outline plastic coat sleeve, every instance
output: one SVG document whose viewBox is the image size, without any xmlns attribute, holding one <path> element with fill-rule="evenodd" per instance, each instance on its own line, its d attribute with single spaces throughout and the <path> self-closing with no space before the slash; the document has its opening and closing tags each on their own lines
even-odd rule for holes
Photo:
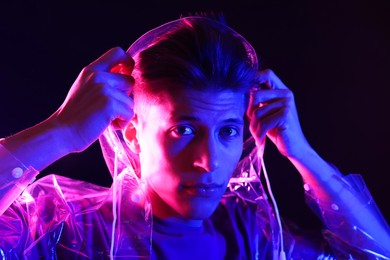
<svg viewBox="0 0 390 260">
<path fill-rule="evenodd" d="M 306 198 L 309 205 L 321 219 L 327 230 L 322 233 L 328 242 L 337 256 L 342 258 L 352 255 L 358 259 L 362 257 L 365 259 L 370 256 L 376 259 L 390 259 L 390 243 L 385 242 L 390 240 L 390 230 L 388 225 L 369 192 L 361 176 L 357 174 L 352 174 L 345 176 L 334 176 L 329 183 L 332 188 L 332 193 L 338 194 L 338 201 L 324 201 L 319 199 L 315 196 L 316 192 L 315 187 L 311 187 L 305 184 Z"/>
<path fill-rule="evenodd" d="M 28 185 L 34 181 L 39 172 L 31 167 L 27 167 L 4 148 L 0 142 L 0 217 L 4 212 L 13 202 L 25 189 Z"/>
</svg>

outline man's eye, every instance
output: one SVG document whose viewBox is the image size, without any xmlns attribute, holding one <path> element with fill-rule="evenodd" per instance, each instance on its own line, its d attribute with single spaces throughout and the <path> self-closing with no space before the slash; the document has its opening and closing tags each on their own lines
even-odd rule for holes
<svg viewBox="0 0 390 260">
<path fill-rule="evenodd" d="M 179 126 L 175 127 L 172 131 L 176 136 L 183 136 L 195 134 L 193 133 L 195 132 L 193 128 L 188 126 Z"/>
<path fill-rule="evenodd" d="M 236 128 L 232 127 L 223 127 L 222 129 L 221 127 L 220 134 L 221 136 L 227 138 L 231 138 L 239 135 L 239 132 Z"/>
</svg>

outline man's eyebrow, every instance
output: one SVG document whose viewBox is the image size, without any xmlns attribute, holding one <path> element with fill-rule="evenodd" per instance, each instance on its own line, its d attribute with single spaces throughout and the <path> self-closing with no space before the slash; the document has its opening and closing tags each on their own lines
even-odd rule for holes
<svg viewBox="0 0 390 260">
<path fill-rule="evenodd" d="M 244 125 L 244 120 L 240 118 L 230 118 L 222 121 L 228 123 L 233 123 L 241 125 Z"/>
<path fill-rule="evenodd" d="M 171 120 L 174 121 L 200 121 L 200 119 L 198 117 L 190 115 L 172 115 Z M 222 120 L 222 122 L 227 123 L 232 123 L 240 125 L 244 125 L 244 120 L 240 118 L 228 118 L 224 120 Z"/>
</svg>

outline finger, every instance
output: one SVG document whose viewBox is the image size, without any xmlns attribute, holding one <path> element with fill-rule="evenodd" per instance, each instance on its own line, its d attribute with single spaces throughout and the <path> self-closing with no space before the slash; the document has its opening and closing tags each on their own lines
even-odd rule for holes
<svg viewBox="0 0 390 260">
<path fill-rule="evenodd" d="M 249 104 L 247 114 L 248 112 L 248 115 L 252 114 L 254 110 L 258 109 L 259 107 L 268 106 L 268 104 L 275 103 L 279 103 L 283 106 L 287 106 L 289 102 L 293 99 L 293 95 L 291 91 L 288 89 L 279 89 L 277 90 L 263 90 L 253 91 L 251 92 Z"/>
<path fill-rule="evenodd" d="M 260 71 L 259 71 L 257 76 L 257 80 L 259 84 L 266 84 L 269 88 L 274 89 L 288 89 L 287 87 L 273 71 L 269 69 L 264 70 Z"/>
<path fill-rule="evenodd" d="M 281 108 L 279 109 L 275 109 L 271 112 L 267 113 L 261 117 L 259 117 L 255 120 L 252 120 L 251 123 L 252 134 L 256 135 L 259 139 L 259 140 L 263 140 L 269 131 L 276 128 L 280 127 L 281 122 L 280 119 L 284 117 L 286 114 L 286 110 L 285 108 Z"/>
<path fill-rule="evenodd" d="M 126 93 L 129 94 L 134 83 L 135 82 L 133 77 L 121 74 L 117 74 L 108 72 L 103 72 L 100 71 L 96 72 L 92 72 L 88 80 L 94 84 L 106 84 L 118 90 Z"/>
<path fill-rule="evenodd" d="M 121 111 L 125 113 L 126 113 L 127 110 L 133 110 L 134 104 L 134 102 L 132 98 L 122 92 L 113 92 L 115 93 L 111 93 L 110 97 L 116 100 L 116 103 L 119 108 L 121 108 L 117 111 Z M 122 108 L 124 109 L 121 109 Z"/>
<path fill-rule="evenodd" d="M 114 117 L 111 123 L 114 127 L 117 130 L 125 128 L 129 123 L 133 117 L 134 115 L 133 107 L 134 105 L 133 100 L 127 97 L 123 96 L 118 98 L 119 102 L 117 102 L 117 108 L 116 106 L 117 113 Z"/>
<path fill-rule="evenodd" d="M 119 64 L 122 64 L 127 67 L 133 69 L 134 65 L 134 61 L 133 60 L 124 50 L 119 47 L 114 47 L 101 56 L 96 60 L 87 66 L 87 70 L 92 71 L 109 71 L 113 68 Z"/>
<path fill-rule="evenodd" d="M 269 103 L 263 106 L 257 108 L 253 110 L 252 115 L 252 117 L 254 117 L 258 119 L 261 119 L 273 114 L 277 111 L 282 109 L 286 111 L 287 106 L 286 105 L 284 102 L 280 101 L 277 102 Z"/>
<path fill-rule="evenodd" d="M 251 91 L 252 102 L 253 101 L 252 105 L 257 106 L 259 103 L 264 102 L 268 102 L 274 99 L 278 99 L 289 98 L 291 97 L 292 93 L 289 89 L 274 89 L 270 90 L 261 90 Z"/>
</svg>

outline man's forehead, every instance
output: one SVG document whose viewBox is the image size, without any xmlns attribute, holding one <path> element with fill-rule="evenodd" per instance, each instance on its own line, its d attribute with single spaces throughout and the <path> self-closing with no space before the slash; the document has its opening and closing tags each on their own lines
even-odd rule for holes
<svg viewBox="0 0 390 260">
<path fill-rule="evenodd" d="M 200 116 L 195 114 L 187 114 L 184 112 L 176 110 L 174 110 L 170 115 L 169 119 L 174 122 L 178 121 L 182 121 L 197 122 L 203 121 L 203 117 L 201 114 Z M 244 121 L 243 117 L 244 116 L 237 113 L 229 113 L 231 111 L 227 111 L 229 112 L 224 114 L 224 116 L 220 117 L 220 121 L 223 123 L 231 123 L 239 125 L 244 125 Z"/>
<path fill-rule="evenodd" d="M 195 109 L 225 110 L 235 110 L 241 107 L 245 102 L 245 94 L 242 92 L 237 92 L 229 90 L 217 91 L 204 91 L 189 89 L 185 89 L 177 92 L 167 93 L 160 97 L 160 103 L 169 103 L 173 109 Z"/>
<path fill-rule="evenodd" d="M 135 105 L 142 109 L 138 112 L 147 112 L 150 108 L 154 107 L 172 115 L 174 117 L 182 117 L 187 115 L 189 116 L 195 112 L 222 112 L 226 114 L 243 114 L 247 104 L 247 93 L 242 91 L 224 90 L 217 91 L 215 90 L 209 91 L 190 89 L 176 89 L 172 91 L 162 91 L 155 95 L 151 95 L 147 97 L 136 100 L 139 102 Z"/>
<path fill-rule="evenodd" d="M 245 108 L 245 101 L 244 94 L 230 91 L 207 92 L 195 90 L 190 90 L 179 93 L 170 94 L 161 98 L 157 109 L 159 109 L 166 113 L 172 120 L 201 121 L 201 118 L 208 117 L 213 117 L 219 120 L 243 121 L 243 117 Z"/>
</svg>

